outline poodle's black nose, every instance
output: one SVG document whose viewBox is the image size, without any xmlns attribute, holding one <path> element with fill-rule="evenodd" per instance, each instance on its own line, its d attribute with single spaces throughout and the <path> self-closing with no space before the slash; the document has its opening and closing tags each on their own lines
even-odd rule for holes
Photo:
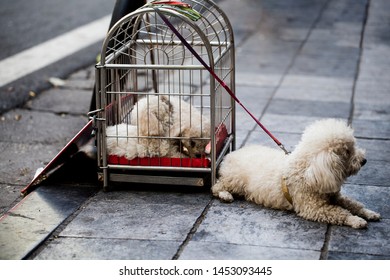
<svg viewBox="0 0 390 280">
<path fill-rule="evenodd" d="M 364 158 L 361 162 L 361 166 L 363 166 L 367 163 L 367 159 Z"/>
</svg>

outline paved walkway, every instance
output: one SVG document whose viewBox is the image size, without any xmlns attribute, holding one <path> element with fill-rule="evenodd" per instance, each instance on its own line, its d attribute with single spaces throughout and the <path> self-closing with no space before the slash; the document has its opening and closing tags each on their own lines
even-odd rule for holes
<svg viewBox="0 0 390 280">
<path fill-rule="evenodd" d="M 355 129 L 359 144 L 367 150 L 368 163 L 357 176 L 350 178 L 343 189 L 344 193 L 365 203 L 367 207 L 382 214 L 381 222 L 370 223 L 368 229 L 360 230 L 306 221 L 291 213 L 266 209 L 244 201 L 224 204 L 212 198 L 208 191 L 196 191 L 188 189 L 135 188 L 121 189 L 106 193 L 93 185 L 83 182 L 42 186 L 8 212 L 18 200 L 18 193 L 31 179 L 36 169 L 49 161 L 59 150 L 85 123 L 93 81 L 93 66 L 69 76 L 65 86 L 43 92 L 22 108 L 12 110 L 0 117 L 0 171 L 1 213 L 8 213 L 0 221 L 0 259 L 36 259 L 390 259 L 390 187 L 388 179 L 390 164 L 390 78 L 390 2 L 386 0 L 279 0 L 248 0 L 244 1 L 220 0 L 219 4 L 228 15 L 235 30 L 236 46 L 236 92 L 243 102 L 291 150 L 297 143 L 305 126 L 314 120 L 331 117 L 349 120 Z M 237 115 L 238 127 L 237 132 L 238 146 L 256 143 L 275 145 L 242 110 L 238 109 Z"/>
</svg>

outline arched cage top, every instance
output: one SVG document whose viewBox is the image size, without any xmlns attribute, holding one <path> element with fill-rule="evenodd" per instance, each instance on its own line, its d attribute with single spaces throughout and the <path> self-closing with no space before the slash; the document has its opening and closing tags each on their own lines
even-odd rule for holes
<svg viewBox="0 0 390 280">
<path fill-rule="evenodd" d="M 127 15 L 114 25 L 108 33 L 102 47 L 100 66 L 106 66 L 110 64 L 157 65 L 173 66 L 188 65 L 198 65 L 200 64 L 170 28 L 163 21 L 155 9 L 159 9 L 184 38 L 212 68 L 228 49 L 231 49 L 234 44 L 233 31 L 229 21 L 225 14 L 214 2 L 207 0 L 183 0 L 182 2 L 187 4 L 200 16 L 196 19 L 187 15 L 183 10 L 171 8 L 169 5 L 157 5 L 150 3 Z"/>
</svg>

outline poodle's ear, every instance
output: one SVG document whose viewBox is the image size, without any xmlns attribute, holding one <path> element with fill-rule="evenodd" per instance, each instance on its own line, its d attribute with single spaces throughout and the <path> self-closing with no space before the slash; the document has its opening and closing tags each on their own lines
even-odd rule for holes
<svg viewBox="0 0 390 280">
<path fill-rule="evenodd" d="M 170 114 L 173 110 L 173 106 L 168 95 L 160 95 L 160 100 L 166 104 L 168 105 L 169 110 Z"/>
<path fill-rule="evenodd" d="M 140 134 L 143 136 L 159 136 L 160 134 L 160 130 L 162 130 L 162 125 L 154 112 L 149 114 L 145 113 L 142 114 L 140 114 L 139 119 L 139 125 L 138 123 Z"/>
<path fill-rule="evenodd" d="M 336 154 L 331 151 L 322 151 L 313 157 L 305 173 L 305 179 L 308 186 L 314 191 L 321 193 L 332 193 L 339 192 L 344 179 L 343 172 L 343 165 L 340 159 Z"/>
</svg>

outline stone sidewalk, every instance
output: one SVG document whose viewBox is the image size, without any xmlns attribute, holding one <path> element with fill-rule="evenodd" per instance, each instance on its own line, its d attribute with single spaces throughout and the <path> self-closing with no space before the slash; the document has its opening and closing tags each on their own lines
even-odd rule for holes
<svg viewBox="0 0 390 280">
<path fill-rule="evenodd" d="M 7 112 L 0 121 L 0 168 L 1 214 L 7 213 L 0 221 L 0 259 L 285 259 L 390 259 L 390 187 L 388 180 L 390 165 L 390 75 L 390 2 L 386 0 L 261 0 L 219 0 L 219 5 L 228 15 L 233 25 L 236 42 L 236 93 L 242 101 L 290 150 L 296 145 L 305 126 L 315 120 L 330 117 L 348 120 L 353 126 L 360 145 L 367 150 L 368 164 L 345 184 L 344 193 L 366 204 L 369 208 L 382 214 L 381 222 L 370 223 L 368 229 L 360 230 L 306 221 L 291 213 L 267 209 L 244 201 L 236 201 L 231 204 L 224 204 L 213 198 L 207 190 L 198 191 L 184 187 L 162 189 L 156 186 L 124 188 L 105 193 L 94 185 L 82 182 L 72 184 L 48 185 L 40 187 L 24 200 L 18 199 L 18 193 L 31 179 L 36 169 L 49 161 L 85 123 L 94 79 L 92 66 L 73 74 L 62 87 L 43 92 L 29 102 L 24 107 Z M 237 146 L 260 143 L 274 147 L 274 143 L 254 123 L 244 111 L 237 108 Z"/>
</svg>

